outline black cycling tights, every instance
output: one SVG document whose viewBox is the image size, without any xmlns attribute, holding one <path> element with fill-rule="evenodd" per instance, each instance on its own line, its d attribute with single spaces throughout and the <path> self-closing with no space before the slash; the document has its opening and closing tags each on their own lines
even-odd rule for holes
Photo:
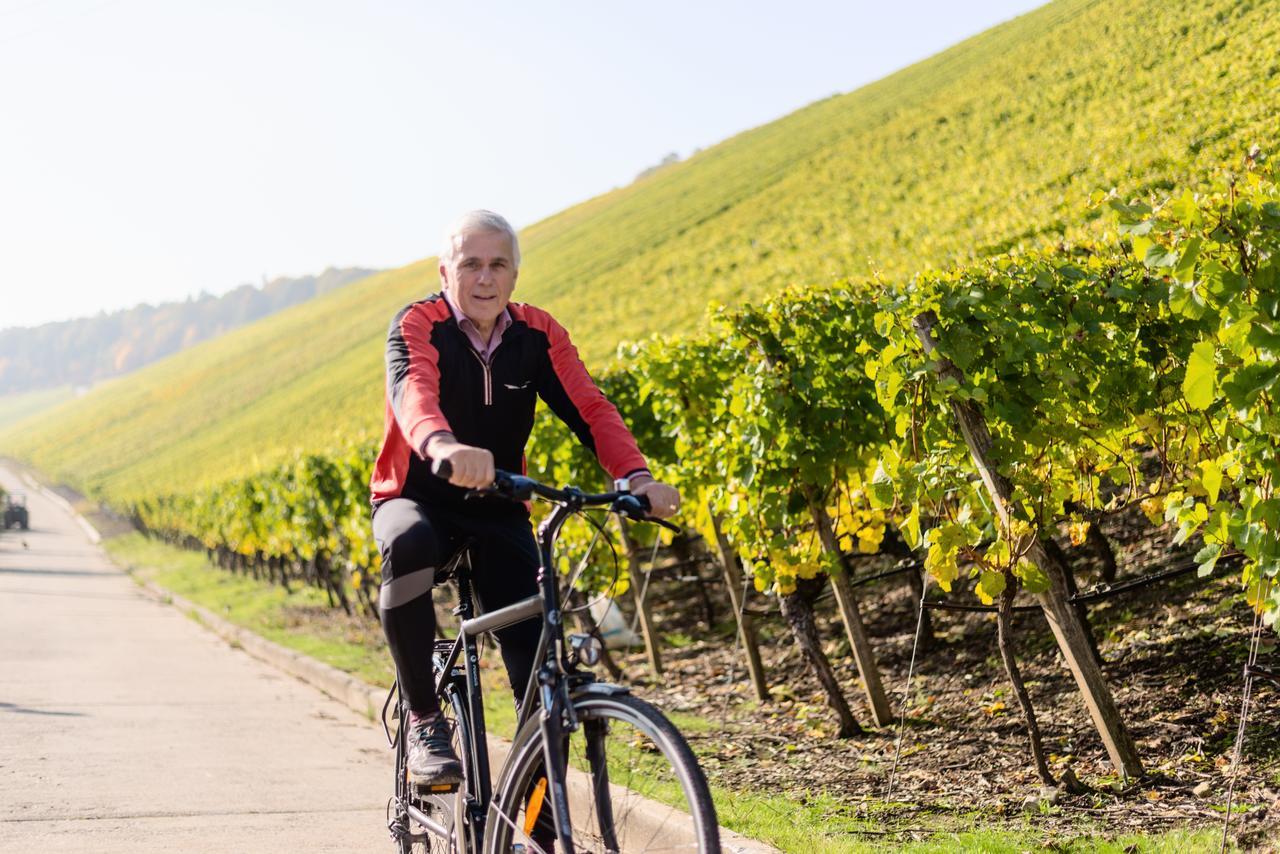
<svg viewBox="0 0 1280 854">
<path fill-rule="evenodd" d="M 465 514 L 423 505 L 406 498 L 394 498 L 378 506 L 373 515 L 373 532 L 382 556 L 382 584 L 379 603 L 382 622 L 401 685 L 415 714 L 429 714 L 440 708 L 434 692 L 431 658 L 437 625 L 431 595 L 434 572 L 468 538 L 472 538 L 472 588 L 481 611 L 492 611 L 537 594 L 538 550 L 528 517 L 519 511 L 497 517 Z M 542 628 L 541 619 L 529 619 L 495 632 L 517 703 L 523 699 Z"/>
</svg>

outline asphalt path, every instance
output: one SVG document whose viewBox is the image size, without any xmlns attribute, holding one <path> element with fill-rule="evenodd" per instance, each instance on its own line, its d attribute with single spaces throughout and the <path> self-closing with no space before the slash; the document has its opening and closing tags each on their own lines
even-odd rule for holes
<svg viewBox="0 0 1280 854">
<path fill-rule="evenodd" d="M 0 851 L 189 852 L 392 851 L 385 827 L 385 803 L 391 787 L 391 756 L 380 730 L 340 703 L 234 648 L 174 609 L 146 597 L 90 540 L 71 514 L 0 467 L 0 485 L 29 492 L 31 531 L 0 531 Z"/>
</svg>

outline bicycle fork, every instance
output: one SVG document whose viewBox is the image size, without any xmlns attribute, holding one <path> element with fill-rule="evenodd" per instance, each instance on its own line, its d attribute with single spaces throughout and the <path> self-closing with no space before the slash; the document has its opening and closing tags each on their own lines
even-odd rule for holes
<svg viewBox="0 0 1280 854">
<path fill-rule="evenodd" d="M 539 673 L 543 711 L 540 724 L 543 737 L 543 762 L 546 773 L 558 843 L 561 851 L 574 852 L 571 832 L 570 815 L 567 793 L 567 757 L 566 732 L 576 728 L 576 721 L 570 721 L 570 726 L 566 728 L 564 718 L 566 712 L 572 716 L 572 706 L 567 701 L 564 681 L 556 679 L 556 675 L 547 667 Z"/>
</svg>

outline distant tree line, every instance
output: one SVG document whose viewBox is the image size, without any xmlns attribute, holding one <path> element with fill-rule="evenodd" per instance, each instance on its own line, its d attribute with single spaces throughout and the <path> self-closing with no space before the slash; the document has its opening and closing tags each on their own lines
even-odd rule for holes
<svg viewBox="0 0 1280 854">
<path fill-rule="evenodd" d="M 370 275 L 376 270 L 360 268 L 329 269 L 318 275 L 275 279 L 261 286 L 245 284 L 219 297 L 205 293 L 182 302 L 139 305 L 129 309 L 34 327 L 0 329 L 0 395 L 71 385 L 86 386 L 136 369 L 192 345 Z"/>
</svg>

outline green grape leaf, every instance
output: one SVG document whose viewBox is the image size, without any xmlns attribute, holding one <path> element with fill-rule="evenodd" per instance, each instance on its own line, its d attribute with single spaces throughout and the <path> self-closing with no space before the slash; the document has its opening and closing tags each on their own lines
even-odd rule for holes
<svg viewBox="0 0 1280 854">
<path fill-rule="evenodd" d="M 987 605 L 993 604 L 995 597 L 1003 592 L 1007 583 L 1003 572 L 989 571 L 983 571 L 975 588 L 975 593 L 982 602 Z"/>
<path fill-rule="evenodd" d="M 891 506 L 894 502 L 894 489 L 892 481 L 881 462 L 877 467 L 873 476 L 868 493 L 872 507 L 876 509 L 883 509 Z"/>
<path fill-rule="evenodd" d="M 1217 502 L 1223 478 L 1223 470 L 1216 460 L 1204 460 L 1199 465 L 1201 476 L 1201 484 L 1205 489 L 1208 499 L 1208 504 L 1212 505 Z"/>
<path fill-rule="evenodd" d="M 1223 548 L 1221 544 L 1206 544 L 1194 557 L 1195 562 L 1198 564 L 1197 575 L 1202 578 L 1212 574 Z"/>
<path fill-rule="evenodd" d="M 1182 388 L 1187 403 L 1195 409 L 1202 410 L 1206 409 L 1213 403 L 1216 377 L 1216 368 L 1214 356 L 1215 346 L 1213 340 L 1202 340 L 1193 347 L 1187 366 Z"/>
<path fill-rule="evenodd" d="M 921 540 L 920 519 L 919 505 L 914 505 L 905 523 L 903 530 L 907 537 L 907 541 L 910 548 L 914 550 L 919 548 Z"/>
<path fill-rule="evenodd" d="M 1183 246 L 1182 251 L 1174 270 L 1174 276 L 1178 281 L 1186 283 L 1193 281 L 1196 265 L 1202 246 L 1203 240 L 1199 237 L 1193 237 Z"/>
<path fill-rule="evenodd" d="M 1014 573 L 1022 582 L 1024 588 L 1029 592 L 1037 594 L 1045 592 L 1050 588 L 1050 582 L 1047 576 L 1036 563 L 1026 558 L 1021 558 L 1014 569 Z"/>
</svg>

